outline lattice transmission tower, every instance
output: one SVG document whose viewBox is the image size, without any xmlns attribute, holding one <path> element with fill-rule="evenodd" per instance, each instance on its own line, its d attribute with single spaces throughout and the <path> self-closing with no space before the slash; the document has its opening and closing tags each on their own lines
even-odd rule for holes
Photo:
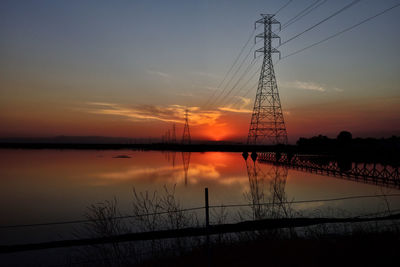
<svg viewBox="0 0 400 267">
<path fill-rule="evenodd" d="M 263 53 L 263 60 L 252 116 L 249 129 L 247 144 L 252 145 L 260 145 L 287 144 L 287 135 L 278 89 L 272 61 L 272 53 L 280 53 L 279 51 L 272 47 L 272 39 L 281 38 L 272 31 L 272 25 L 275 24 L 281 24 L 270 14 L 261 14 L 262 18 L 257 20 L 255 24 L 263 24 L 264 28 L 263 33 L 258 34 L 255 39 L 260 38 L 264 39 L 264 46 L 261 48 L 256 50 L 255 53 L 259 52 Z"/>
<path fill-rule="evenodd" d="M 185 112 L 185 123 L 182 138 L 182 144 L 191 144 L 191 139 L 189 127 L 188 116 L 188 109 L 186 109 Z"/>
</svg>

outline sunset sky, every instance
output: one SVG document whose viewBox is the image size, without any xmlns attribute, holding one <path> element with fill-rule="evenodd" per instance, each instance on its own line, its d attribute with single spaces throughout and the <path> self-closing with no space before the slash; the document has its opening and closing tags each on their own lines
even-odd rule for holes
<svg viewBox="0 0 400 267">
<path fill-rule="evenodd" d="M 225 76 L 254 29 L 254 23 L 262 13 L 274 13 L 285 4 L 288 0 L 252 1 L 199 1 L 195 0 L 175 1 L 2 1 L 0 8 L 0 137 L 45 137 L 61 135 L 89 135 L 138 138 L 143 137 L 158 138 L 176 122 L 178 138 L 182 132 L 185 107 L 189 109 L 192 138 L 211 140 L 246 140 L 261 62 L 257 61 L 235 88 L 235 84 L 253 58 L 253 49 L 261 47 L 260 43 L 253 47 L 254 37 L 248 44 L 238 62 L 250 54 L 236 74 L 237 63 L 225 80 Z M 387 137 L 400 134 L 400 7 L 395 8 L 378 17 L 321 44 L 289 57 L 285 56 L 347 28 L 398 3 L 394 0 L 362 0 L 341 13 L 279 48 L 283 59 L 274 54 L 275 70 L 290 143 L 293 143 L 301 136 L 309 137 L 320 133 L 334 138 L 341 130 L 349 130 L 356 136 Z M 322 0 L 319 7 L 278 33 L 284 42 L 339 10 L 353 1 Z M 284 24 L 316 0 L 301 0 L 290 2 L 275 18 Z M 232 93 L 216 98 L 226 86 L 226 92 L 233 88 Z"/>
</svg>

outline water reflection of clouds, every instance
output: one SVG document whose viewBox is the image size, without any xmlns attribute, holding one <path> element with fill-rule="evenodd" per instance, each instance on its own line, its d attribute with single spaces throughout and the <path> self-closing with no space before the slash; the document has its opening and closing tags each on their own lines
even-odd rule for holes
<svg viewBox="0 0 400 267">
<path fill-rule="evenodd" d="M 144 167 L 134 167 L 123 170 L 117 171 L 99 173 L 95 175 L 101 180 L 101 184 L 105 185 L 113 183 L 117 183 L 122 181 L 143 180 L 154 182 L 158 181 L 173 182 L 178 182 L 179 178 L 182 179 L 181 169 L 167 166 L 167 167 L 154 168 Z"/>
<path fill-rule="evenodd" d="M 152 168 L 148 167 L 143 168 L 138 166 L 129 168 L 124 170 L 98 173 L 94 175 L 97 178 L 94 185 L 105 185 L 117 183 L 124 181 L 141 181 L 145 182 L 171 184 L 184 182 L 184 176 L 183 165 L 179 165 L 174 167 L 170 166 Z M 235 183 L 240 184 L 248 184 L 247 178 L 243 180 L 244 176 L 231 176 L 233 175 L 225 176 L 217 169 L 218 166 L 211 164 L 200 164 L 194 163 L 190 165 L 188 172 L 188 183 L 193 184 L 198 184 L 202 182 L 215 182 L 222 185 L 230 185 Z"/>
</svg>

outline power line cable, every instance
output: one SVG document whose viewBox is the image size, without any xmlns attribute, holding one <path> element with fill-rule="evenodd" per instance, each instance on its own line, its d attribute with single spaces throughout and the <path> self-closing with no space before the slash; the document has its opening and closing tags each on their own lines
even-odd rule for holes
<svg viewBox="0 0 400 267">
<path fill-rule="evenodd" d="M 326 18 L 313 25 L 305 30 L 299 33 L 285 41 L 281 43 L 278 47 L 282 46 L 291 41 L 297 38 L 307 32 L 315 28 L 325 22 L 339 14 L 351 7 L 357 3 L 361 1 L 362 0 L 355 0 L 345 6 L 339 10 L 335 12 Z"/>
<path fill-rule="evenodd" d="M 239 78 L 232 88 L 228 92 L 222 99 L 220 104 L 223 105 L 225 103 L 229 96 L 238 85 L 240 82 L 247 74 L 254 65 L 258 62 L 259 58 L 258 56 L 257 59 L 252 61 L 252 63 L 250 64 Z"/>
<path fill-rule="evenodd" d="M 323 202 L 331 202 L 347 200 L 360 199 L 370 198 L 387 197 L 396 197 L 400 196 L 400 194 L 382 194 L 378 195 L 368 195 L 350 196 L 337 198 L 321 199 L 306 200 L 292 201 L 288 201 L 276 203 L 272 203 L 270 202 L 266 203 L 250 204 L 234 204 L 223 206 L 225 205 L 217 205 L 209 206 L 209 208 L 233 207 L 237 207 L 256 206 L 267 206 L 272 205 L 293 204 L 302 204 L 306 203 Z"/>
<path fill-rule="evenodd" d="M 284 24 L 284 28 L 283 26 L 282 30 L 300 19 L 318 7 L 326 2 L 328 0 L 325 0 L 322 2 L 318 4 L 321 0 L 317 0 L 308 6 L 293 17 L 286 22 Z M 243 87 L 247 85 L 250 80 L 254 77 L 257 72 L 250 77 L 250 79 L 240 88 L 239 93 Z M 275 13 L 275 15 L 290 3 L 292 1 L 289 1 L 281 8 Z M 246 96 L 251 90 L 254 86 L 252 86 L 245 94 L 244 96 Z M 240 99 L 238 99 L 234 104 L 233 106 L 235 106 L 239 103 Z"/>
<path fill-rule="evenodd" d="M 293 18 L 290 20 L 284 23 L 281 30 L 283 30 L 285 29 L 294 23 L 298 21 L 302 18 L 310 13 L 328 1 L 326 0 L 318 4 L 317 3 L 321 1 L 322 0 L 318 0 L 306 8 Z M 318 5 L 315 5 L 316 3 Z M 302 13 L 304 14 L 301 14 Z"/>
<path fill-rule="evenodd" d="M 226 84 L 223 89 L 217 96 L 217 97 L 212 100 L 209 104 L 208 106 L 205 107 L 216 105 L 215 104 L 224 93 L 228 87 L 228 86 L 231 82 L 236 76 L 242 67 L 245 62 L 248 58 L 257 42 L 253 44 L 249 51 L 243 59 L 233 75 Z M 254 60 L 254 59 L 250 62 L 251 65 Z"/>
<path fill-rule="evenodd" d="M 359 22 L 334 34 L 319 41 L 305 47 L 287 55 L 283 57 L 282 57 L 281 61 L 289 57 L 304 51 L 315 46 L 327 41 L 342 34 L 355 28 L 363 24 L 364 23 L 369 21 L 395 8 L 400 6 L 400 2 L 378 13 Z"/>
<path fill-rule="evenodd" d="M 97 221 L 102 221 L 110 219 L 120 219 L 135 218 L 149 216 L 159 215 L 180 212 L 184 212 L 196 210 L 200 210 L 206 208 L 203 206 L 201 207 L 196 207 L 170 211 L 161 212 L 144 214 L 136 215 L 129 215 L 112 217 L 104 219 L 90 220 L 81 220 L 65 221 L 31 224 L 9 225 L 4 226 L 0 226 L 0 229 L 23 228 L 24 227 L 50 226 L 55 225 L 72 224 L 85 223 Z M 358 199 L 370 198 L 387 197 L 399 197 L 400 194 L 381 194 L 379 195 L 367 195 L 351 196 L 336 198 L 322 199 L 306 200 L 292 201 L 276 203 L 270 203 L 248 204 L 242 204 L 220 205 L 215 205 L 209 206 L 209 208 L 234 207 L 242 207 L 258 205 L 270 205 L 293 204 L 307 203 L 318 202 L 327 202 L 347 200 Z"/>
<path fill-rule="evenodd" d="M 253 85 L 249 87 L 248 91 L 245 91 L 247 92 L 240 97 L 244 98 L 254 89 L 254 88 L 258 86 L 259 82 L 260 81 L 255 81 L 257 82 L 253 84 Z M 241 100 L 240 98 L 233 104 L 233 107 L 237 106 Z M 259 68 L 257 73 L 259 72 L 261 68 Z"/>
<path fill-rule="evenodd" d="M 255 76 L 255 75 L 259 73 L 261 69 L 261 67 L 260 67 L 258 68 L 257 68 L 255 72 L 251 75 L 247 81 L 243 84 L 238 92 L 238 93 L 242 91 L 242 89 L 244 89 L 247 85 Z M 234 107 L 242 100 L 239 97 L 236 102 L 231 106 Z M 240 97 L 245 97 L 249 92 L 250 91 L 255 87 L 253 86 L 252 85 L 245 95 L 244 95 Z M 257 80 L 255 85 L 259 84 Z"/>
<path fill-rule="evenodd" d="M 249 88 L 246 92 L 246 93 L 239 97 L 245 98 L 251 91 L 254 87 L 258 86 L 259 82 L 257 79 L 256 83 L 249 87 Z M 260 67 L 255 71 L 257 72 L 253 73 L 249 80 L 243 85 L 241 89 L 243 89 L 252 79 L 255 75 L 261 71 L 261 67 Z M 231 106 L 233 107 L 237 106 L 239 103 L 241 99 L 240 98 Z M 280 61 L 276 61 L 274 64 L 275 65 Z M 239 93 L 241 91 L 240 89 Z"/>
<path fill-rule="evenodd" d="M 290 4 L 293 0 L 290 0 L 280 8 L 274 13 L 275 16 Z"/>
<path fill-rule="evenodd" d="M 214 97 L 218 90 L 226 79 L 229 73 L 230 73 L 245 49 L 245 48 L 248 44 L 255 31 L 260 25 L 258 25 L 253 31 L 249 37 L 249 38 L 246 43 L 245 46 L 243 46 L 241 51 L 236 59 L 229 69 L 224 78 L 217 88 L 203 106 L 205 108 L 207 108 L 216 104 L 221 96 L 222 96 L 227 89 L 229 84 L 230 84 L 233 79 L 237 74 L 250 54 L 252 49 L 254 48 L 255 44 L 250 48 L 250 50 L 246 56 L 242 61 L 237 69 L 233 75 L 225 85 L 222 91 L 218 94 L 216 98 L 214 98 Z M 277 14 L 290 4 L 293 1 L 289 1 L 279 9 L 278 10 L 275 14 L 276 15 Z M 289 20 L 293 20 L 295 18 L 293 18 Z M 321 1 L 319 0 L 316 2 Z M 323 2 L 324 3 L 326 0 Z"/>
<path fill-rule="evenodd" d="M 245 44 L 241 49 L 240 52 L 230 67 L 228 71 L 224 76 L 223 80 L 221 81 L 216 89 L 203 106 L 205 107 L 214 96 L 218 88 L 219 89 L 225 81 L 228 76 L 231 72 L 233 68 L 243 53 L 245 49 L 249 43 L 253 36 L 256 30 L 259 25 L 252 31 L 252 32 L 249 37 Z"/>
<path fill-rule="evenodd" d="M 212 105 L 218 102 L 218 100 L 223 94 L 226 90 L 228 86 L 239 71 L 248 57 L 251 51 L 250 51 L 242 61 L 240 65 L 237 69 L 234 74 L 216 98 L 214 98 L 215 95 L 217 91 L 216 89 L 203 107 L 206 108 L 209 106 L 207 105 Z M 308 31 L 316 27 L 326 21 L 342 12 L 347 9 L 361 0 L 355 0 L 333 14 L 327 18 L 312 26 L 301 33 L 295 36 L 284 42 L 277 47 L 279 47 L 292 40 L 298 37 Z M 240 57 L 247 46 L 256 29 L 254 29 L 246 43 L 232 65 L 217 89 L 221 87 L 223 83 L 226 79 L 229 73 L 230 73 Z M 298 17 L 296 21 L 327 1 L 326 0 L 321 3 L 310 10 L 307 13 L 300 17 L 298 16 L 301 12 L 289 21 L 293 21 L 289 24 L 293 23 L 294 18 Z M 275 14 L 279 13 L 284 8 L 289 5 L 292 1 L 288 1 L 285 5 L 280 8 Z M 312 3 L 311 7 L 318 2 L 319 1 Z M 249 49 L 251 50 L 255 45 L 255 44 Z M 305 9 L 306 11 L 310 6 Z M 230 92 L 233 90 L 231 88 Z M 290 25 L 286 25 L 286 27 L 288 26 Z"/>
<path fill-rule="evenodd" d="M 313 10 L 326 2 L 328 0 L 325 0 L 321 3 L 313 8 L 314 5 L 321 1 L 322 0 L 317 0 L 311 5 L 302 10 L 302 11 L 289 20 L 290 21 L 292 21 L 297 18 L 299 19 L 302 17 L 301 14 L 305 12 L 309 9 L 311 8 L 311 10 L 305 14 L 303 16 L 307 15 L 307 14 Z M 218 100 L 223 94 L 226 90 L 231 81 L 240 69 L 242 65 L 242 64 L 241 64 L 235 73 L 226 85 L 224 89 L 222 91 L 212 103 L 214 106 L 217 102 L 218 104 Z M 288 1 L 285 5 L 278 10 L 275 15 L 289 4 L 290 4 L 291 1 Z M 232 88 L 222 101 L 223 101 L 227 98 L 234 88 Z M 250 50 L 249 52 L 246 57 L 248 57 L 250 53 Z M 234 85 L 235 88 L 238 83 L 238 82 Z M 242 78 L 239 78 L 239 82 L 241 79 Z M 253 45 L 251 49 L 255 46 Z M 242 63 L 245 61 L 243 59 Z M 361 0 L 357 0 L 355 1 L 359 1 Z M 300 18 L 297 17 L 301 16 Z M 240 76 L 243 77 L 244 75 Z M 249 63 L 252 64 L 252 63 L 253 62 Z M 245 69 L 248 70 L 248 69 L 249 68 Z"/>
<path fill-rule="evenodd" d="M 161 212 L 144 214 L 134 215 L 125 215 L 121 216 L 111 217 L 105 219 L 85 220 L 74 220 L 68 221 L 50 222 L 44 223 L 30 224 L 8 225 L 4 226 L 0 226 L 0 229 L 5 229 L 20 228 L 27 227 L 48 226 L 57 225 L 72 224 L 87 223 L 89 222 L 102 221 L 110 219 L 115 219 L 119 220 L 120 219 L 137 218 L 149 216 L 161 215 L 170 213 L 183 212 L 204 209 L 204 207 L 193 207 L 195 208 L 190 208 L 178 210 Z"/>
<path fill-rule="evenodd" d="M 217 90 L 218 89 L 220 88 L 228 75 L 232 70 L 234 66 L 235 65 L 242 54 L 245 48 L 248 44 L 253 35 L 256 30 L 260 25 L 257 25 L 249 37 L 249 38 L 236 59 L 229 69 L 229 70 L 225 76 L 222 81 L 217 88 L 210 97 L 207 101 L 203 106 L 205 108 L 207 108 L 209 103 L 214 97 Z M 276 15 L 289 5 L 293 0 L 289 0 L 289 1 L 276 11 L 274 15 Z M 229 80 L 225 87 L 222 91 L 217 97 L 216 99 L 217 99 L 224 93 L 226 89 L 228 84 L 230 83 L 233 78 Z M 237 73 L 243 64 L 243 63 L 250 53 L 250 51 L 242 62 L 237 70 L 233 76 L 234 77 Z M 256 45 L 254 44 L 251 48 L 250 50 Z"/>
<path fill-rule="evenodd" d="M 315 1 L 305 8 L 299 12 L 293 17 L 284 23 L 282 23 L 282 26 L 284 26 L 292 21 L 296 19 L 309 9 L 313 7 L 316 4 L 322 0 L 317 0 Z"/>
</svg>

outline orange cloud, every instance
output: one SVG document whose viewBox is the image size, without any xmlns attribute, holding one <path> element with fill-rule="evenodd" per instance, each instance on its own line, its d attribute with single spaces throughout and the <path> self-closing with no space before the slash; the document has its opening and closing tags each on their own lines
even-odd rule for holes
<svg viewBox="0 0 400 267">
<path fill-rule="evenodd" d="M 146 105 L 140 105 L 133 107 L 128 107 L 120 104 L 100 102 L 88 102 L 86 107 L 79 110 L 89 112 L 87 113 L 117 116 L 135 121 L 152 120 L 156 120 L 165 122 L 184 123 L 185 106 L 177 105 L 164 106 Z M 188 107 L 190 115 L 190 124 L 193 125 L 206 125 L 204 124 L 212 125 L 216 124 L 221 115 L 221 111 L 210 110 L 206 111 L 202 110 L 198 107 Z"/>
</svg>

